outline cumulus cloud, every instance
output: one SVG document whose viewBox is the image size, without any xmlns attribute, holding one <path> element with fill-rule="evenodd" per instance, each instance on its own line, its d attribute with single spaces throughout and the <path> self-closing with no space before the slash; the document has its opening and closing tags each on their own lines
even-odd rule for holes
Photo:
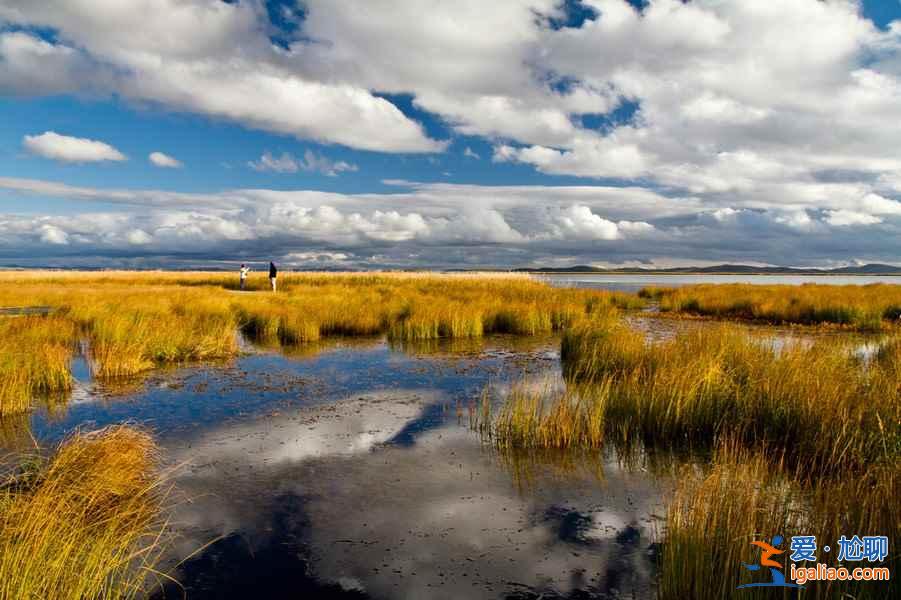
<svg viewBox="0 0 901 600">
<path fill-rule="evenodd" d="M 881 223 L 884 219 L 872 215 L 843 209 L 839 210 L 827 211 L 826 222 L 834 226 L 838 226 L 871 225 Z"/>
<path fill-rule="evenodd" d="M 342 160 L 334 161 L 317 152 L 306 150 L 303 157 L 299 159 L 290 153 L 284 152 L 279 158 L 266 151 L 259 160 L 247 162 L 248 166 L 259 172 L 269 171 L 279 173 L 296 173 L 300 171 L 314 172 L 331 177 L 335 177 L 342 172 L 353 172 L 358 170 L 357 166 Z"/>
<path fill-rule="evenodd" d="M 155 151 L 149 154 L 148 158 L 151 163 L 158 167 L 165 168 L 180 168 L 184 165 L 180 161 L 170 156 L 158 151 Z"/>
<path fill-rule="evenodd" d="M 127 160 L 126 156 L 110 145 L 100 141 L 57 134 L 51 130 L 39 135 L 25 135 L 23 139 L 23 147 L 33 154 L 60 162 L 73 163 L 112 161 L 117 162 Z"/>
<path fill-rule="evenodd" d="M 274 25 L 259 2 L 208 2 L 204 0 L 128 0 L 105 4 L 102 12 L 90 0 L 7 1 L 0 4 L 0 52 L 0 92 L 9 95 L 106 94 L 223 119 L 271 132 L 382 152 L 440 152 L 447 146 L 389 100 L 399 94 L 410 97 L 416 113 L 429 111 L 456 135 L 481 137 L 497 163 L 522 163 L 546 174 L 584 177 L 593 184 L 561 188 L 404 184 L 394 194 L 341 194 L 236 190 L 215 194 L 86 189 L 50 182 L 6 178 L 4 186 L 15 192 L 115 203 L 126 221 L 108 221 L 114 232 L 105 237 L 67 223 L 12 219 L 3 234 L 30 243 L 39 241 L 44 224 L 66 233 L 68 244 L 43 243 L 54 251 L 131 244 L 153 251 L 164 238 L 176 248 L 230 248 L 239 242 L 249 249 L 345 253 L 350 263 L 380 257 L 400 265 L 417 261 L 516 264 L 532 261 L 640 261 L 666 255 L 672 259 L 808 263 L 855 259 L 890 260 L 897 256 L 901 195 L 901 67 L 901 21 L 881 30 L 863 16 L 856 0 L 747 0 L 743 2 L 652 0 L 639 9 L 624 0 L 582 0 L 595 16 L 563 27 L 569 4 L 554 0 L 434 2 L 426 12 L 416 0 L 370 0 L 362 19 L 359 3 L 345 0 L 305 0 L 302 20 L 291 4 L 285 6 L 297 28 L 278 31 L 278 44 L 271 41 Z M 299 157 L 266 153 L 250 166 L 276 172 L 317 172 L 332 176 L 356 167 L 315 153 Z M 165 223 L 159 213 L 165 209 L 181 216 Z M 279 231 L 281 217 L 293 227 Z"/>
<path fill-rule="evenodd" d="M 554 235 L 564 239 L 587 240 L 615 240 L 627 235 L 638 235 L 650 233 L 654 230 L 654 226 L 647 222 L 622 220 L 618 222 L 608 220 L 592 212 L 589 207 L 582 205 L 573 205 L 559 213 L 554 220 Z"/>
<path fill-rule="evenodd" d="M 60 42 L 50 43 L 26 32 L 0 40 L 0 51 L 6 69 L 14 76 L 0 75 L 0 84 L 22 95 L 88 91 L 113 93 L 178 109 L 236 121 L 250 127 L 366 149 L 393 152 L 431 152 L 443 150 L 445 143 L 428 138 L 419 124 L 405 116 L 395 105 L 358 84 L 311 77 L 303 67 L 303 48 L 285 49 L 273 45 L 266 34 L 265 13 L 256 2 L 227 3 L 198 0 L 133 0 L 106 4 L 102 10 L 87 0 L 52 0 L 36 3 L 29 0 L 11 0 L 0 5 L 0 21 L 27 27 L 49 27 L 59 32 Z M 52 69 L 47 75 L 23 76 L 35 67 L 38 73 L 45 64 Z M 53 81 L 52 70 L 63 71 L 69 75 Z M 84 78 L 72 76 L 79 71 L 85 74 Z M 98 65 L 94 70 L 83 65 Z"/>
<path fill-rule="evenodd" d="M 109 204 L 109 210 L 72 215 L 0 215 L 0 261 L 18 263 L 25 259 L 37 264 L 69 264 L 71 256 L 92 256 L 106 264 L 130 265 L 129 258 L 139 251 L 145 267 L 182 261 L 199 267 L 238 254 L 246 259 L 291 256 L 296 264 L 369 268 L 375 266 L 501 266 L 641 263 L 672 264 L 735 262 L 774 264 L 833 265 L 842 258 L 893 263 L 901 251 L 901 214 L 874 215 L 840 208 L 785 210 L 777 201 L 766 205 L 756 200 L 732 206 L 736 198 L 728 195 L 716 209 L 690 196 L 668 196 L 640 188 L 605 186 L 554 187 L 540 186 L 486 186 L 393 182 L 398 189 L 391 193 L 344 194 L 303 190 L 234 190 L 213 194 L 177 194 L 156 190 L 106 190 L 19 179 L 0 179 L 0 187 L 14 196 L 30 195 Z M 832 204 L 861 203 L 859 195 Z"/>
</svg>

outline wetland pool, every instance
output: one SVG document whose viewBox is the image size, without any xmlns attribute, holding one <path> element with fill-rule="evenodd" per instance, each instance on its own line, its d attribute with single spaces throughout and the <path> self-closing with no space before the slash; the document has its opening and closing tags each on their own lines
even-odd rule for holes
<svg viewBox="0 0 901 600">
<path fill-rule="evenodd" d="M 578 453 L 503 453 L 486 444 L 472 426 L 471 415 L 487 387 L 498 398 L 516 384 L 539 385 L 560 384 L 560 337 L 489 336 L 485 338 L 396 345 L 381 338 L 335 339 L 289 351 L 256 347 L 242 341 L 243 354 L 229 361 L 161 369 L 115 386 L 94 381 L 83 357 L 73 363 L 76 386 L 64 407 L 0 421 L 0 452 L 26 449 L 37 440 L 48 448 L 74 430 L 128 422 L 149 428 L 158 439 L 173 487 L 169 515 L 173 542 L 161 567 L 179 581 L 155 587 L 149 597 L 202 599 L 223 598 L 654 598 L 657 556 L 675 465 L 641 455 L 619 458 L 613 450 Z M 651 340 L 665 340 L 686 329 L 717 325 L 708 321 L 659 319 L 635 312 L 626 319 Z M 817 337 L 791 328 L 747 327 L 776 342 Z M 863 355 L 879 345 L 876 336 L 853 336 Z"/>
<path fill-rule="evenodd" d="M 150 428 L 157 435 L 166 463 L 174 467 L 171 525 L 175 540 L 162 567 L 181 583 L 154 590 L 153 598 L 422 598 L 653 597 L 657 535 L 662 522 L 664 486 L 640 468 L 627 467 L 610 452 L 574 456 L 507 457 L 486 446 L 470 424 L 469 412 L 487 386 L 502 388 L 518 382 L 559 377 L 559 339 L 498 336 L 482 340 L 396 347 L 381 339 L 338 341 L 306 348 L 296 355 L 253 349 L 233 361 L 156 371 L 126 387 L 111 388 L 92 381 L 84 363 L 74 365 L 78 383 L 67 407 L 54 412 L 39 410 L 3 428 L 5 449 L 23 448 L 33 437 L 49 445 L 76 428 L 90 429 L 127 420 Z"/>
</svg>

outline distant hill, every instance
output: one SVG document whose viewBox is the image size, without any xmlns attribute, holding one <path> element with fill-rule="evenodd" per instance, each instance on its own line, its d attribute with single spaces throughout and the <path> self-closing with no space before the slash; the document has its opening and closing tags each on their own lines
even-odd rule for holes
<svg viewBox="0 0 901 600">
<path fill-rule="evenodd" d="M 765 274 L 810 275 L 901 275 L 901 267 L 882 264 L 870 264 L 827 269 L 784 267 L 763 267 L 735 264 L 722 264 L 705 267 L 679 267 L 660 269 L 632 268 L 619 268 L 611 269 L 582 265 L 559 268 L 548 267 L 524 268 L 513 269 L 517 272 L 542 273 L 584 273 L 613 274 L 617 273 L 648 274 Z"/>
</svg>

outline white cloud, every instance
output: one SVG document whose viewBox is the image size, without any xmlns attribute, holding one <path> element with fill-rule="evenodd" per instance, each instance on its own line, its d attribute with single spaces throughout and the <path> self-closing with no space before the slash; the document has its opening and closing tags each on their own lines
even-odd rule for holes
<svg viewBox="0 0 901 600">
<path fill-rule="evenodd" d="M 103 261 L 128 261 L 138 246 L 147 266 L 188 260 L 194 266 L 239 252 L 244 256 L 305 256 L 342 254 L 347 267 L 490 265 L 624 263 L 653 260 L 656 264 L 673 263 L 749 262 L 773 264 L 830 264 L 853 257 L 875 262 L 894 262 L 901 251 L 901 215 L 868 213 L 837 208 L 783 208 L 782 203 L 738 198 L 727 193 L 715 209 L 693 197 L 667 196 L 636 187 L 592 186 L 570 187 L 526 186 L 485 186 L 396 182 L 396 192 L 379 194 L 344 194 L 302 190 L 234 190 L 213 194 L 179 194 L 157 190 L 101 190 L 31 180 L 0 178 L 0 186 L 9 197 L 29 195 L 109 204 L 110 210 L 52 216 L 0 215 L 0 260 L 60 262 L 71 266 L 71 256 L 104 256 Z M 854 188 L 828 186 L 810 192 L 804 200 L 835 197 L 836 190 L 851 193 Z M 850 195 L 851 200 L 834 200 L 832 206 L 862 199 L 861 195 Z M 875 225 L 863 237 L 854 226 Z"/>
<path fill-rule="evenodd" d="M 465 157 L 472 158 L 477 160 L 481 158 L 480 155 L 473 150 L 469 147 L 467 146 L 464 150 L 463 154 Z"/>
<path fill-rule="evenodd" d="M 75 163 L 110 161 L 123 161 L 127 160 L 126 156 L 110 145 L 99 141 L 62 135 L 52 131 L 48 131 L 39 135 L 25 135 L 23 139 L 23 146 L 30 152 L 36 155 L 62 162 Z"/>
<path fill-rule="evenodd" d="M 86 55 L 72 48 L 44 41 L 22 32 L 0 32 L 0 63 L 4 64 L 0 72 L 0 93 L 14 95 L 46 95 L 64 93 L 77 89 L 92 91 L 110 83 L 110 73 L 92 62 Z"/>
<path fill-rule="evenodd" d="M 644 235 L 654 231 L 654 226 L 647 222 L 622 220 L 616 222 L 606 219 L 595 213 L 587 206 L 581 205 L 573 205 L 560 211 L 553 219 L 553 236 L 561 239 L 574 240 L 616 240 L 628 235 Z"/>
<path fill-rule="evenodd" d="M 433 2 L 427 12 L 415 0 L 371 0 L 362 14 L 359 3 L 342 0 L 305 0 L 300 28 L 281 46 L 270 43 L 271 24 L 258 2 L 225 3 L 202 0 L 127 0 L 98 3 L 90 0 L 7 1 L 0 3 L 0 20 L 24 30 L 0 32 L 0 94 L 112 94 L 174 110 L 194 112 L 281 134 L 385 152 L 434 152 L 447 144 L 430 138 L 419 124 L 373 91 L 410 95 L 416 109 L 432 112 L 455 134 L 484 137 L 496 162 L 519 162 L 549 174 L 587 177 L 605 184 L 562 188 L 406 184 L 392 194 L 330 194 L 306 191 L 235 190 L 218 194 L 182 194 L 157 190 L 100 190 L 6 177 L 0 184 L 14 191 L 117 204 L 115 210 L 129 211 L 128 222 L 110 221 L 114 234 L 105 237 L 63 222 L 52 224 L 68 235 L 68 244 L 127 244 L 128 231 L 145 231 L 149 250 L 165 238 L 180 248 L 195 244 L 318 244 L 343 253 L 454 261 L 481 260 L 469 248 L 478 245 L 486 260 L 579 259 L 626 261 L 667 255 L 680 260 L 723 259 L 778 263 L 897 256 L 901 192 L 901 23 L 882 31 L 864 18 L 856 0 L 747 0 L 743 2 L 654 0 L 639 11 L 623 0 L 583 0 L 600 14 L 578 27 L 550 28 L 547 19 L 565 10 L 559 0 Z M 252 165 L 274 171 L 337 174 L 355 167 L 314 153 L 302 156 L 265 154 Z M 16 220 L 7 232 L 29 230 L 14 240 L 35 241 L 44 222 Z M 33 26 L 54 30 L 52 42 L 26 32 Z M 279 231 L 276 205 L 295 229 Z M 165 223 L 157 213 L 165 209 L 184 215 Z M 609 254 L 599 258 L 588 251 L 597 247 Z M 295 252 L 316 252 L 323 248 L 291 248 Z"/>
<path fill-rule="evenodd" d="M 165 168 L 180 168 L 183 166 L 180 161 L 170 156 L 158 151 L 155 151 L 149 154 L 148 158 L 151 163 L 158 167 Z"/>
<path fill-rule="evenodd" d="M 42 243 L 57 245 L 67 245 L 69 242 L 69 235 L 58 226 L 47 224 L 43 224 L 38 227 L 39 238 Z"/>
<path fill-rule="evenodd" d="M 125 238 L 129 244 L 136 245 L 143 245 L 151 242 L 153 238 L 147 232 L 140 229 L 132 229 L 126 233 Z"/>
<path fill-rule="evenodd" d="M 814 226 L 814 222 L 806 211 L 802 210 L 795 211 L 790 211 L 778 214 L 772 217 L 774 221 L 792 228 L 801 230 L 808 229 Z"/>
<path fill-rule="evenodd" d="M 254 128 L 372 150 L 392 152 L 440 152 L 446 144 L 428 138 L 419 124 L 408 118 L 390 102 L 371 93 L 367 87 L 310 76 L 303 67 L 304 48 L 285 50 L 272 46 L 266 34 L 265 14 L 256 2 L 225 3 L 196 0 L 131 0 L 105 3 L 102 8 L 87 0 L 10 0 L 0 5 L 0 21 L 27 26 L 51 27 L 59 31 L 59 43 L 48 43 L 26 33 L 2 40 L 0 54 L 16 78 L 11 84 L 0 75 L 0 86 L 14 88 L 19 95 L 90 91 L 110 93 L 238 122 Z M 70 73 L 56 81 L 47 76 L 23 77 L 22 73 L 37 72 L 45 65 L 50 69 Z M 85 77 L 71 76 L 76 67 Z M 97 65 L 88 70 L 80 65 Z"/>
<path fill-rule="evenodd" d="M 845 226 L 870 225 L 882 223 L 883 219 L 879 217 L 863 213 L 848 210 L 840 209 L 841 210 L 827 211 L 826 221 L 831 225 L 840 227 Z"/>
<path fill-rule="evenodd" d="M 357 165 L 342 161 L 334 161 L 322 155 L 311 150 L 306 150 L 303 158 L 299 159 L 285 151 L 279 158 L 266 151 L 258 161 L 248 161 L 248 166 L 257 171 L 270 171 L 280 173 L 295 173 L 299 171 L 316 172 L 331 177 L 335 177 L 341 172 L 353 172 L 358 170 Z"/>
</svg>

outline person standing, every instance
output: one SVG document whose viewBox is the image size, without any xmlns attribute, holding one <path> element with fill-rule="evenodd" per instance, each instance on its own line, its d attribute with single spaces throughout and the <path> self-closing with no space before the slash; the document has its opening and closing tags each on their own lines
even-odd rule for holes
<svg viewBox="0 0 901 600">
<path fill-rule="evenodd" d="M 240 269 L 240 290 L 243 291 L 245 290 L 247 276 L 250 270 L 246 265 L 242 263 Z"/>
<path fill-rule="evenodd" d="M 275 293 L 276 289 L 277 269 L 274 263 L 270 261 L 269 272 L 269 278 L 271 286 L 272 291 Z"/>
</svg>

